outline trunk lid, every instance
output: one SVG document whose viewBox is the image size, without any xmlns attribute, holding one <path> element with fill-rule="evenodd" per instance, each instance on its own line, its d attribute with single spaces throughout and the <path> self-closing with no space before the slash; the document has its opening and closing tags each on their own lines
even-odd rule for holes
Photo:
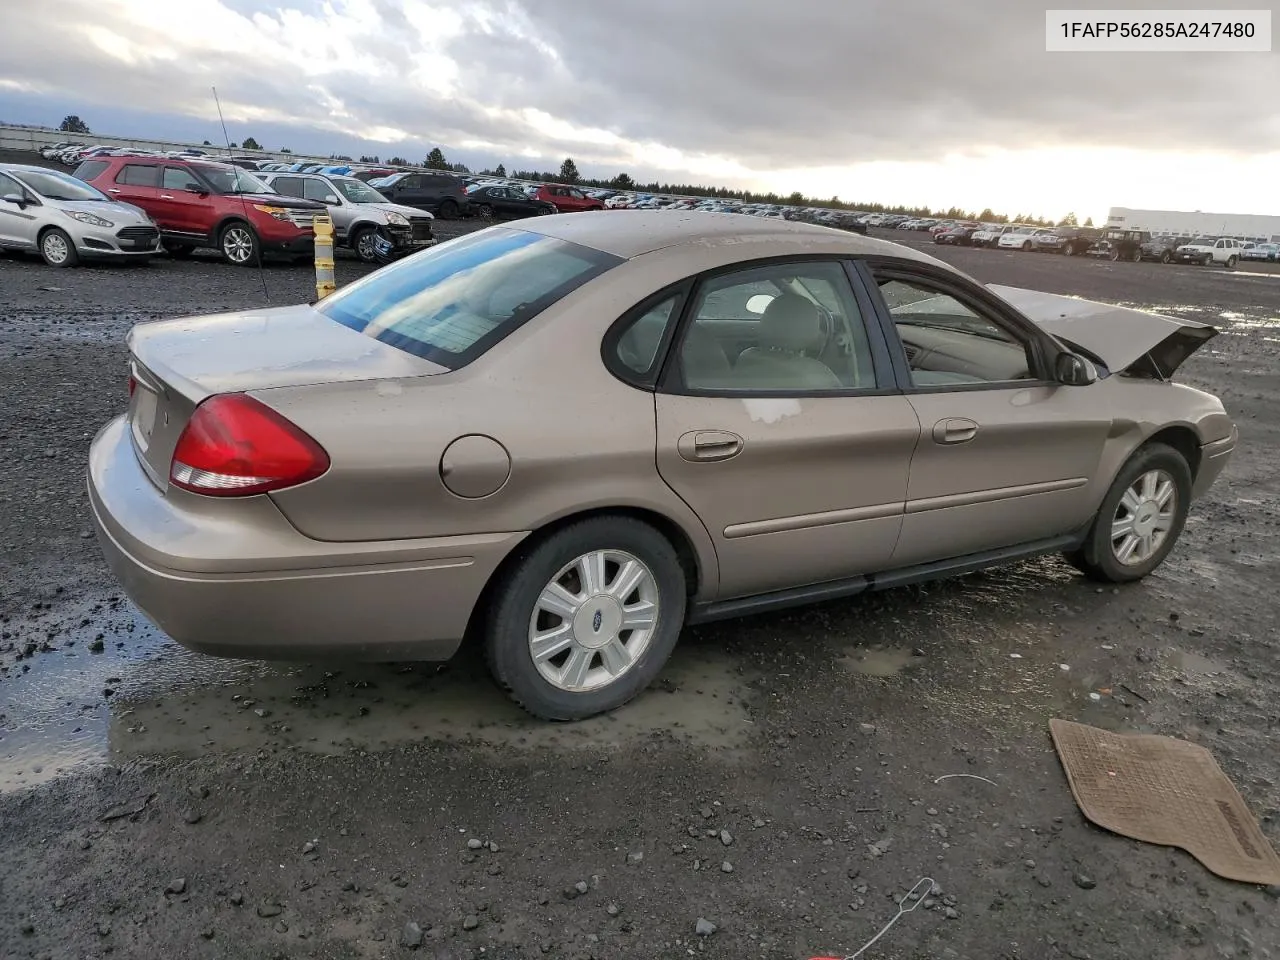
<svg viewBox="0 0 1280 960">
<path fill-rule="evenodd" d="M 1078 346 L 1100 358 L 1113 373 L 1129 372 L 1169 379 L 1184 361 L 1219 332 L 1212 326 L 1127 307 L 1000 285 L 987 285 L 990 290 L 1005 300 L 1047 332 L 1072 346 Z"/>
<path fill-rule="evenodd" d="M 171 458 L 177 441 L 196 406 L 209 395 L 324 383 L 426 376 L 447 372 L 446 368 L 380 342 L 321 315 L 310 304 L 138 324 L 129 333 L 130 371 L 134 384 L 127 414 L 134 443 L 146 471 L 161 489 L 167 488 Z"/>
</svg>

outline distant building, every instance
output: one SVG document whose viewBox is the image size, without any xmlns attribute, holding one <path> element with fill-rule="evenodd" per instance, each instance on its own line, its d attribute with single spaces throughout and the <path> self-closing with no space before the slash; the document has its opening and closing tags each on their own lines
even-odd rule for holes
<svg viewBox="0 0 1280 960">
<path fill-rule="evenodd" d="M 1243 240 L 1280 242 L 1280 216 L 1148 210 L 1112 207 L 1106 223 L 1107 227 L 1118 227 L 1174 236 L 1216 236 L 1231 237 Z"/>
</svg>

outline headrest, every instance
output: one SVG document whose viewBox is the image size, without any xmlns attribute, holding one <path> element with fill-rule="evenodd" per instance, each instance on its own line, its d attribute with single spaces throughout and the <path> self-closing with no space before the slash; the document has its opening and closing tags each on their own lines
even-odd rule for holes
<svg viewBox="0 0 1280 960">
<path fill-rule="evenodd" d="M 819 309 L 810 301 L 797 293 L 790 292 L 779 295 L 770 302 L 761 319 L 760 340 L 762 346 L 796 352 L 820 350 L 825 345 L 826 337 Z"/>
</svg>

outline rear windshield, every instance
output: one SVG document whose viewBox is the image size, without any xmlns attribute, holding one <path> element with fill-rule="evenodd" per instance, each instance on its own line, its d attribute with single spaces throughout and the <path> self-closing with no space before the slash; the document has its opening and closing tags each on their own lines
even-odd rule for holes
<svg viewBox="0 0 1280 960">
<path fill-rule="evenodd" d="M 561 240 L 519 230 L 496 227 L 465 236 L 387 266 L 329 296 L 316 307 L 322 314 L 370 337 L 451 369 L 468 364 L 512 331 L 583 284 L 622 262 L 620 258 Z"/>
</svg>

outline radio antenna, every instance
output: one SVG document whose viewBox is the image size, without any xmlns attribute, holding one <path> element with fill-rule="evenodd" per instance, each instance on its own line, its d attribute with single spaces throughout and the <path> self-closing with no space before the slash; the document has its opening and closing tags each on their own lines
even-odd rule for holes
<svg viewBox="0 0 1280 960">
<path fill-rule="evenodd" d="M 259 238 L 255 245 L 255 249 L 259 274 L 265 301 L 269 304 L 270 299 L 263 261 L 261 241 Z M 224 137 L 229 162 L 233 157 L 231 143 L 215 85 L 211 87 Z M 235 181 L 247 228 L 253 230 L 248 213 L 248 207 L 243 192 L 239 190 L 239 165 L 229 164 L 236 170 Z"/>
</svg>

